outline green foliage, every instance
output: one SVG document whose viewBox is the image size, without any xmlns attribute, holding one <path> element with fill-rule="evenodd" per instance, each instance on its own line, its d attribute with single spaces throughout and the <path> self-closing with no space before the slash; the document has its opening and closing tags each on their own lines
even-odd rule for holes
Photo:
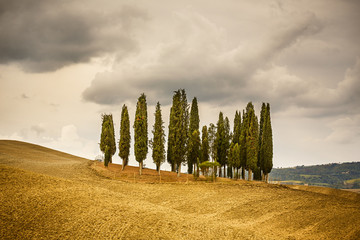
<svg viewBox="0 0 360 240">
<path fill-rule="evenodd" d="M 216 148 L 217 150 L 216 141 L 216 135 L 217 131 L 216 126 L 212 123 L 210 123 L 208 131 L 208 135 L 209 149 L 210 155 L 213 161 L 217 161 L 217 153 Z"/>
<path fill-rule="evenodd" d="M 241 167 L 240 156 L 240 146 L 237 142 L 236 144 L 232 143 L 231 144 L 229 154 L 228 164 L 233 167 L 237 169 Z"/>
<path fill-rule="evenodd" d="M 164 128 L 162 118 L 160 103 L 158 102 L 156 106 L 155 117 L 155 122 L 154 124 L 152 134 L 153 132 L 153 138 L 150 142 L 150 146 L 152 147 L 152 154 L 153 160 L 156 165 L 158 171 L 160 169 L 160 165 L 165 161 L 165 137 Z"/>
<path fill-rule="evenodd" d="M 199 159 L 200 153 L 200 135 L 198 130 L 194 130 L 189 139 L 188 152 L 188 162 L 189 166 L 188 171 L 189 174 L 192 174 L 192 169 L 193 163 L 197 163 L 197 159 Z"/>
<path fill-rule="evenodd" d="M 199 168 L 200 168 L 204 175 L 204 176 L 208 176 L 210 171 L 211 168 L 213 172 L 213 177 L 216 177 L 216 172 L 218 167 L 221 167 L 220 162 L 219 164 L 216 160 L 215 162 L 206 161 L 204 162 L 199 164 Z"/>
<path fill-rule="evenodd" d="M 260 163 L 261 163 L 261 167 L 265 175 L 271 172 L 273 165 L 273 144 L 272 131 L 270 113 L 270 107 L 269 102 L 266 107 L 265 114 L 264 124 L 263 128 L 263 132 L 261 140 L 262 144 L 261 145 L 260 151 L 262 160 Z"/>
<path fill-rule="evenodd" d="M 121 117 L 120 131 L 119 150 L 119 156 L 123 159 L 123 163 L 124 167 L 128 164 L 128 162 L 130 151 L 131 138 L 130 133 L 130 123 L 128 111 L 127 106 L 124 104 L 122 108 Z"/>
<path fill-rule="evenodd" d="M 208 168 L 217 167 L 221 167 L 221 164 L 216 161 L 215 162 L 205 161 L 207 162 L 200 163 L 199 166 L 201 168 Z"/>
<path fill-rule="evenodd" d="M 207 126 L 203 126 L 202 131 L 202 139 L 200 153 L 200 163 L 204 162 L 209 160 L 209 149 L 210 151 L 209 144 L 208 135 Z"/>
<path fill-rule="evenodd" d="M 226 161 L 225 139 L 225 130 L 223 113 L 221 111 L 219 114 L 219 118 L 217 124 L 217 129 L 215 142 L 216 142 L 217 161 L 221 164 L 221 166 L 225 165 Z"/>
<path fill-rule="evenodd" d="M 247 121 L 247 126 L 246 143 L 246 164 L 248 169 L 252 171 L 255 171 L 257 167 L 258 153 L 258 123 L 257 118 L 255 114 L 254 108 L 251 102 L 249 102 L 247 106 L 247 111 L 246 115 Z"/>
<path fill-rule="evenodd" d="M 246 117 L 246 115 L 243 111 L 243 122 L 241 127 L 241 131 L 239 143 L 240 147 L 240 163 L 242 170 L 247 169 L 247 154 L 246 141 L 247 131 L 248 121 Z M 243 174 L 243 180 L 245 176 Z"/>
<path fill-rule="evenodd" d="M 146 97 L 144 93 L 138 98 L 134 123 L 134 149 L 136 161 L 140 163 L 142 163 L 146 158 L 146 156 L 148 152 L 148 133 L 147 112 L 147 108 Z"/>
<path fill-rule="evenodd" d="M 192 174 L 193 169 L 193 165 L 196 163 L 196 159 L 200 157 L 200 147 L 199 126 L 199 121 L 200 123 L 199 117 L 197 101 L 197 98 L 195 97 L 192 102 L 190 114 L 189 133 L 188 135 L 189 137 L 187 162 L 188 164 L 188 174 Z M 198 132 L 198 137 L 194 136 L 192 136 L 196 130 L 197 134 Z"/>
<path fill-rule="evenodd" d="M 222 165 L 220 166 L 225 166 L 227 163 L 228 152 L 230 145 L 230 126 L 229 121 L 227 117 L 224 119 L 223 114 L 221 111 L 219 114 L 219 119 L 217 123 L 217 128 L 216 137 L 215 141 L 216 145 L 217 161 Z"/>
<path fill-rule="evenodd" d="M 175 171 L 175 161 L 172 152 L 172 147 L 174 143 L 175 137 L 175 125 L 176 121 L 175 114 L 175 110 L 174 106 L 178 104 L 179 98 L 178 100 L 178 96 L 174 95 L 173 98 L 173 102 L 172 106 L 170 110 L 169 124 L 168 129 L 168 139 L 167 144 L 168 142 L 167 151 L 167 161 L 170 165 L 171 167 L 171 171 Z"/>
<path fill-rule="evenodd" d="M 237 142 L 239 145 L 240 140 L 241 130 L 241 115 L 240 111 L 236 111 L 234 121 L 233 134 L 232 143 L 236 144 Z"/>
<path fill-rule="evenodd" d="M 168 154 L 168 161 L 172 166 L 172 170 L 174 170 L 176 165 L 176 167 L 179 175 L 180 173 L 181 164 L 186 161 L 187 152 L 188 134 L 189 120 L 188 105 L 186 97 L 185 89 L 180 89 L 177 91 L 175 91 L 173 98 L 173 104 L 171 110 L 169 128 Z"/>
<path fill-rule="evenodd" d="M 303 183 L 311 185 L 324 186 L 326 183 L 328 187 L 337 188 L 359 188 L 355 180 L 352 183 L 351 180 L 360 178 L 360 162 L 353 162 L 349 163 L 335 164 L 337 163 L 330 164 L 310 166 L 300 166 L 292 168 L 276 168 L 271 171 L 270 176 L 270 180 L 281 181 L 290 181 L 290 180 L 303 182 Z"/>
<path fill-rule="evenodd" d="M 111 114 L 103 114 L 102 117 L 102 130 L 100 140 L 100 149 L 105 155 L 105 159 L 104 163 L 106 167 L 110 161 L 111 164 L 112 160 L 112 156 L 115 154 L 116 150 L 115 135 L 114 130 L 113 119 Z"/>
<path fill-rule="evenodd" d="M 263 170 L 264 164 L 263 147 L 262 149 L 263 139 L 263 131 L 265 123 L 266 115 L 267 114 L 266 109 L 266 105 L 263 101 L 260 114 L 259 134 L 259 145 L 258 162 L 258 166 L 259 166 L 261 170 Z"/>
</svg>

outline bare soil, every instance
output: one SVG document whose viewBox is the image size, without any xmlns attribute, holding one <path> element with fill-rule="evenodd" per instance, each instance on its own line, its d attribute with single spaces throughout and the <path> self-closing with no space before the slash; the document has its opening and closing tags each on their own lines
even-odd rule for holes
<svg viewBox="0 0 360 240">
<path fill-rule="evenodd" d="M 360 239 L 360 194 L 325 188 L 302 188 L 296 189 L 280 185 L 222 179 L 216 183 L 208 182 L 203 179 L 195 182 L 191 175 L 183 174 L 178 180 L 173 172 L 161 172 L 161 183 L 156 171 L 145 168 L 142 176 L 137 175 L 138 168 L 128 166 L 122 173 L 119 165 L 111 165 L 107 169 L 97 162 L 81 158 L 35 145 L 16 141 L 0 141 L 0 239 Z"/>
</svg>

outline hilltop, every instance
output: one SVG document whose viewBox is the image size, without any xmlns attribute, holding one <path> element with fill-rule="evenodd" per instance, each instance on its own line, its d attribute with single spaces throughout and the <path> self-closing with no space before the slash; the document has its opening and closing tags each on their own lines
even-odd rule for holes
<svg viewBox="0 0 360 240">
<path fill-rule="evenodd" d="M 106 169 L 96 165 L 96 162 L 28 143 L 13 141 L 0 141 L 0 239 L 27 239 L 32 238 L 61 239 L 72 238 L 95 239 L 269 239 L 356 239 L 360 234 L 360 199 L 358 194 L 333 189 L 329 192 L 315 192 L 305 188 L 299 190 L 280 185 L 267 184 L 259 182 L 235 181 L 225 180 L 214 184 L 203 181 L 194 182 L 184 174 L 184 181 L 172 181 L 171 174 L 167 181 L 164 173 L 164 182 L 160 184 L 157 178 L 150 180 L 128 176 L 122 176 L 115 165 Z M 130 175 L 138 169 L 128 169 Z"/>
<path fill-rule="evenodd" d="M 305 184 L 317 186 L 322 186 L 334 188 L 349 189 L 360 189 L 360 162 L 352 162 L 348 163 L 342 163 L 338 164 L 336 163 L 321 165 L 307 166 L 299 166 L 292 168 L 279 168 L 273 169 L 270 175 L 270 178 L 276 181 L 280 181 L 290 183 L 292 182 L 298 184 Z"/>
</svg>

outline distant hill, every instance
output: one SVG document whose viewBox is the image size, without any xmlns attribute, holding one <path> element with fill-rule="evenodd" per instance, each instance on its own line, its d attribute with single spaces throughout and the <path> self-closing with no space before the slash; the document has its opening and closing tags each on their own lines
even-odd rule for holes
<svg viewBox="0 0 360 240">
<path fill-rule="evenodd" d="M 335 188 L 354 189 L 360 189 L 360 162 L 351 162 L 338 164 L 337 163 L 321 165 L 309 166 L 299 166 L 292 168 L 274 168 L 270 174 L 271 181 L 280 181 L 287 184 L 296 184 L 305 185 L 305 184 L 317 186 L 323 186 Z"/>
</svg>

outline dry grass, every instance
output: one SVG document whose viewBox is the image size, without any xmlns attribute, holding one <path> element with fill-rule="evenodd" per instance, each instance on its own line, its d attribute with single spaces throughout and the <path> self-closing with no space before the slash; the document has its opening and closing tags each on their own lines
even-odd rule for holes
<svg viewBox="0 0 360 240">
<path fill-rule="evenodd" d="M 134 182 L 133 175 L 137 168 L 129 168 L 121 173 L 118 166 L 113 165 L 106 169 L 92 161 L 26 143 L 11 141 L 0 141 L 0 239 L 177 239 L 357 239 L 360 234 L 360 203 L 359 194 L 348 192 L 344 195 L 339 191 L 318 192 L 261 183 L 241 181 L 226 181 L 214 184 L 203 181 L 194 183 L 191 177 L 184 174 L 180 180 L 174 180 L 173 173 L 162 172 L 162 184 L 158 184 L 160 178 L 150 170 L 145 169 L 143 177 L 135 176 Z"/>
</svg>

